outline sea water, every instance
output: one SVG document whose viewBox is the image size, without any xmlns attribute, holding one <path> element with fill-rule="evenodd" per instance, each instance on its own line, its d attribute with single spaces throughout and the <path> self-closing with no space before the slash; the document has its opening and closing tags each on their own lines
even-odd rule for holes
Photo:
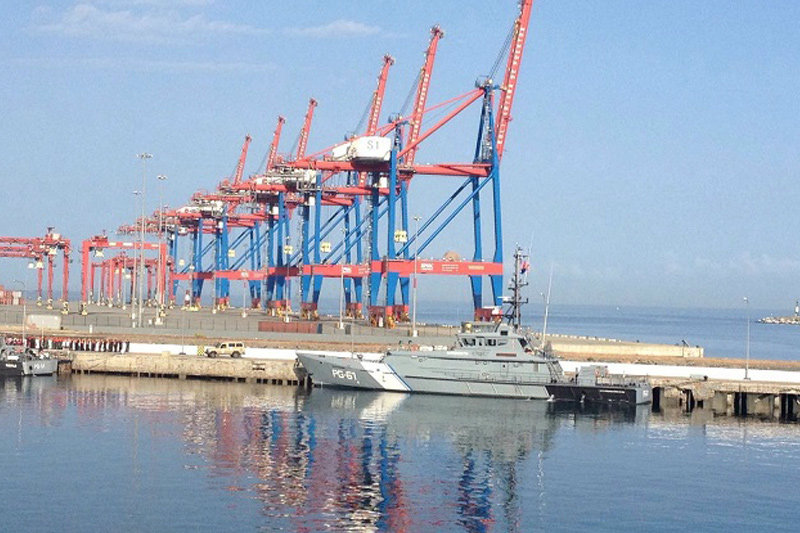
<svg viewBox="0 0 800 533">
<path fill-rule="evenodd" d="M 754 359 L 800 360 L 800 326 L 757 323 L 758 318 L 782 313 L 774 310 L 720 309 L 694 309 L 638 307 L 551 305 L 548 314 L 547 333 L 564 334 L 677 345 L 703 346 L 706 357 L 745 358 L 747 349 L 748 323 L 750 324 L 750 357 Z M 447 305 L 427 304 L 418 311 L 419 321 L 455 324 L 471 319 L 472 310 L 466 305 Z M 526 325 L 540 332 L 544 325 L 543 310 L 528 305 L 523 316 Z"/>
<path fill-rule="evenodd" d="M 310 391 L 267 385 L 94 375 L 0 380 L 0 498 L 4 505 L 3 531 L 501 531 L 796 531 L 800 513 L 800 425 L 733 418 L 650 412 L 649 408 L 601 409 L 544 402 L 314 389 Z"/>
</svg>

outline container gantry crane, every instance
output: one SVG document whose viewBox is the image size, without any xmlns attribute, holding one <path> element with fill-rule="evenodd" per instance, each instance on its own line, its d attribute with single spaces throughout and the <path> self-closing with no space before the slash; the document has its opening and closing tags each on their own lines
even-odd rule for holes
<svg viewBox="0 0 800 533">
<path fill-rule="evenodd" d="M 166 243 L 162 242 L 156 243 L 137 241 L 130 242 L 111 240 L 105 235 L 99 235 L 83 240 L 81 250 L 81 262 L 82 268 L 80 313 L 84 315 L 88 314 L 88 303 L 94 300 L 95 281 L 94 270 L 94 265 L 92 261 L 92 253 L 97 258 L 104 257 L 104 251 L 110 249 L 115 250 L 153 252 L 157 253 L 158 271 L 165 274 L 157 278 L 156 282 L 158 291 L 163 291 L 166 286 L 167 260 Z M 138 269 L 134 268 L 131 279 L 133 283 L 144 283 L 145 280 L 137 280 Z M 145 258 L 146 265 L 149 258 Z M 121 273 L 121 268 L 117 273 Z"/>
<path fill-rule="evenodd" d="M 304 232 L 308 233 L 309 214 L 316 201 L 317 177 L 314 171 L 298 171 L 289 167 L 285 161 L 262 176 L 254 176 L 240 188 L 252 192 L 257 203 L 264 205 L 271 217 L 267 237 L 268 276 L 267 281 L 267 308 L 275 314 L 284 314 L 290 310 L 288 301 L 283 296 L 289 277 L 299 273 L 304 293 L 309 290 L 313 269 L 309 266 L 313 263 L 307 241 L 296 252 L 288 239 L 290 218 L 295 209 L 299 208 Z M 362 247 L 360 241 L 355 244 L 358 262 L 344 267 L 348 275 L 342 277 L 348 314 L 360 317 L 361 305 L 362 282 L 368 271 L 362 263 Z M 340 212 L 332 217 L 335 222 L 344 222 L 345 239 L 350 239 L 347 233 L 352 213 L 360 221 L 361 198 L 357 196 L 344 196 L 326 193 L 320 196 L 319 203 L 340 208 Z M 389 69 L 395 60 L 390 56 L 385 55 L 376 88 L 370 102 L 366 132 L 371 133 L 376 130 L 383 101 Z M 301 312 L 304 317 L 317 317 L 317 301 L 302 301 Z M 364 179 L 358 172 L 349 172 L 347 178 L 346 185 L 357 185 Z M 334 228 L 330 221 L 320 230 L 324 232 L 323 239 Z M 305 150 L 301 149 L 295 156 L 295 161 L 303 159 Z M 350 287 L 351 280 L 354 285 L 356 296 L 353 302 Z M 302 132 L 307 132 L 311 121 L 305 120 Z M 347 263 L 351 263 L 351 253 L 349 249 L 346 254 Z M 315 287 L 319 287 L 319 277 L 314 275 Z M 242 275 L 255 276 L 253 272 L 242 272 Z M 301 133 L 300 138 L 307 138 L 307 134 Z M 315 104 L 310 102 L 309 112 Z M 312 116 L 307 111 L 306 119 Z"/>
<path fill-rule="evenodd" d="M 352 139 L 347 143 L 287 164 L 295 170 L 314 170 L 317 174 L 316 198 L 362 195 L 370 198 L 367 228 L 362 224 L 345 250 L 350 249 L 355 241 L 368 234 L 370 251 L 369 278 L 370 319 L 374 323 L 390 324 L 403 316 L 408 303 L 407 283 L 400 283 L 403 306 L 395 306 L 395 294 L 400 279 L 408 276 L 419 266 L 418 274 L 469 275 L 476 319 L 497 319 L 502 301 L 502 237 L 499 164 L 502 156 L 527 33 L 532 1 L 522 1 L 512 34 L 503 85 L 497 86 L 492 79 L 482 80 L 474 90 L 420 112 L 429 87 L 418 88 L 414 113 L 405 120 L 401 118 L 377 131 L 378 135 Z M 414 157 L 420 144 L 479 99 L 482 103 L 479 134 L 472 163 L 415 164 Z M 421 175 L 464 177 L 464 182 L 419 228 L 412 236 L 408 238 L 407 187 L 412 178 Z M 453 219 L 470 203 L 472 207 L 474 250 L 472 261 L 433 260 L 419 261 L 418 257 Z M 306 282 L 303 292 L 303 303 L 316 304 L 322 277 L 343 274 L 326 265 L 337 264 L 341 259 L 339 251 L 329 253 L 321 260 L 322 202 L 315 201 L 314 231 L 304 220 L 303 241 L 304 257 L 313 257 L 313 262 L 304 264 L 304 270 L 314 271 L 313 291 Z M 492 197 L 494 250 L 490 262 L 483 259 L 481 191 L 488 187 Z M 325 188 L 322 176 L 338 172 L 363 172 L 371 176 L 370 182 L 364 187 Z M 429 83 L 437 44 L 441 35 L 434 30 L 419 83 Z M 454 109 L 424 132 L 421 127 L 423 116 L 444 105 L 455 105 Z M 490 306 L 483 307 L 482 275 L 489 277 L 493 295 Z M 386 226 L 386 243 L 381 254 L 378 235 L 381 220 Z M 412 126 L 402 145 L 402 137 L 396 133 L 404 122 Z M 385 278 L 385 302 L 379 306 L 378 293 Z M 399 201 L 402 211 L 399 225 L 395 213 Z M 495 109 L 495 95 L 498 90 L 504 93 Z M 394 140 L 382 136 L 395 130 Z M 408 257 L 413 244 L 415 258 Z M 454 203 L 463 192 L 467 196 Z M 430 233 L 422 240 L 424 232 Z"/>
<path fill-rule="evenodd" d="M 173 263 L 177 264 L 177 235 L 193 234 L 193 264 L 173 276 L 173 295 L 177 280 L 190 275 L 194 300 L 198 304 L 204 279 L 215 279 L 215 304 L 228 304 L 225 280 L 236 279 L 250 281 L 251 304 L 259 305 L 263 281 L 267 308 L 279 315 L 290 311 L 288 284 L 292 276 L 300 277 L 302 315 L 315 318 L 323 278 L 340 277 L 348 314 L 359 315 L 363 280 L 367 280 L 370 321 L 389 325 L 408 316 L 410 274 L 463 275 L 469 277 L 476 319 L 496 319 L 502 299 L 502 238 L 499 167 L 505 144 L 533 0 L 522 0 L 515 23 L 501 86 L 488 77 L 468 92 L 430 107 L 427 103 L 438 44 L 444 34 L 438 26 L 432 28 L 410 116 L 390 118 L 390 123 L 378 126 L 391 57 L 385 55 L 364 133 L 308 156 L 306 152 L 316 100 L 310 99 L 293 159 L 278 156 L 278 144 L 284 120 L 279 116 L 267 157 L 265 173 L 241 181 L 245 159 L 241 157 L 234 180 L 222 182 L 215 193 L 199 197 L 184 208 L 170 212 L 166 218 L 173 228 L 170 246 Z M 424 142 L 478 100 L 481 104 L 479 134 L 471 162 L 417 164 L 416 154 Z M 460 177 L 464 182 L 410 235 L 408 186 L 416 176 Z M 418 259 L 457 215 L 471 208 L 474 250 L 470 261 L 446 259 L 424 260 Z M 491 191 L 493 253 L 485 258 L 482 196 Z M 289 220 L 296 211 L 300 219 L 299 250 L 291 246 Z M 483 276 L 488 276 L 493 294 L 488 308 L 483 306 Z M 215 256 L 214 267 L 206 272 L 202 268 L 202 256 L 213 248 Z M 244 243 L 249 232 L 251 237 L 245 253 L 231 262 L 229 253 Z M 423 120 L 448 106 L 451 110 L 432 124 Z M 240 218 L 246 214 L 234 212 L 238 205 L 251 207 L 253 219 Z M 230 243 L 228 233 L 232 227 L 246 229 Z M 203 244 L 202 235 L 214 233 L 213 243 Z M 243 269 L 247 257 L 251 269 Z M 241 217 L 231 225 L 232 216 Z"/>
<path fill-rule="evenodd" d="M 29 267 L 37 269 L 37 305 L 43 305 L 43 271 L 46 264 L 47 272 L 47 296 L 46 305 L 47 309 L 52 309 L 54 301 L 53 294 L 53 287 L 55 259 L 60 250 L 62 254 L 62 299 L 61 312 L 65 314 L 69 311 L 68 295 L 69 275 L 69 267 L 71 248 L 71 242 L 60 234 L 55 232 L 53 227 L 48 227 L 46 234 L 42 237 L 27 238 L 23 237 L 0 237 L 0 257 L 21 258 L 30 260 Z"/>
<path fill-rule="evenodd" d="M 132 306 L 136 299 L 134 277 L 138 275 L 139 258 L 130 256 L 124 251 L 111 257 L 91 263 L 89 287 L 97 288 L 95 304 L 109 307 L 118 306 L 124 309 L 129 302 Z M 148 301 L 152 300 L 154 281 L 158 279 L 158 273 L 159 259 L 145 258 L 144 267 L 146 274 L 146 292 Z M 95 297 L 94 289 L 90 293 L 90 301 Z M 128 280 L 128 289 L 125 288 L 125 280 Z M 100 274 L 95 273 L 99 270 Z"/>
</svg>

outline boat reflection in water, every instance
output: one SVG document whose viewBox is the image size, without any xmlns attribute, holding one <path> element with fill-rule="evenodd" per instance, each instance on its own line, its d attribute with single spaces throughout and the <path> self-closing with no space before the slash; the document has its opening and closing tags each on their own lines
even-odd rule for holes
<svg viewBox="0 0 800 533">
<path fill-rule="evenodd" d="M 631 422 L 648 410 L 593 408 L 574 416 L 580 407 L 533 401 L 413 395 L 364 391 L 314 390 L 308 397 L 297 397 L 297 413 L 271 409 L 246 415 L 246 432 L 255 443 L 246 447 L 253 455 L 247 459 L 258 473 L 257 493 L 264 503 L 263 511 L 268 517 L 292 516 L 293 529 L 356 529 L 393 531 L 422 530 L 456 524 L 469 531 L 483 531 L 492 523 L 501 530 L 518 530 L 521 519 L 518 465 L 536 461 L 537 483 L 544 484 L 542 463 L 558 427 L 578 422 L 588 428 L 624 421 Z M 543 485 L 536 492 L 543 498 Z"/>
<path fill-rule="evenodd" d="M 665 522 L 687 530 L 782 530 L 796 518 L 796 465 L 800 458 L 796 426 L 730 418 L 704 420 L 688 414 L 673 418 L 640 407 L 623 410 L 568 403 L 316 389 L 311 391 L 251 384 L 84 375 L 67 378 L 0 380 L 0 444 L 6 452 L 0 458 L 10 494 L 39 494 L 46 479 L 48 513 L 22 507 L 4 517 L 5 530 L 49 530 L 54 516 L 63 517 L 70 530 L 95 530 L 112 523 L 121 530 L 412 531 L 605 531 L 662 529 Z M 676 480 L 692 478 L 691 490 L 676 490 Z M 712 516 L 707 509 L 726 509 Z"/>
<path fill-rule="evenodd" d="M 552 518 L 545 499 L 553 497 L 546 473 L 546 462 L 555 449 L 556 435 L 575 429 L 606 433 L 607 425 L 632 424 L 643 411 L 603 409 L 537 401 L 318 389 L 312 391 L 260 385 L 76 375 L 67 380 L 6 380 L 0 394 L 3 405 L 30 405 L 40 425 L 59 427 L 52 450 L 74 445 L 71 434 L 91 435 L 109 479 L 131 488 L 108 502 L 108 517 L 127 508 L 127 526 L 146 524 L 154 529 L 190 529 L 200 522 L 208 527 L 302 531 L 407 531 L 462 530 L 528 531 Z M 164 495 L 164 486 L 177 488 L 172 504 L 183 510 L 203 501 L 202 507 L 189 514 L 159 517 L 148 510 L 154 494 Z M 60 474 L 72 484 L 82 482 L 75 468 Z M 43 454 L 43 449 L 24 447 L 19 453 Z M 176 455 L 146 452 L 176 448 Z M 77 502 L 66 499 L 64 513 Z M 107 437 L 115 446 L 102 446 Z"/>
</svg>

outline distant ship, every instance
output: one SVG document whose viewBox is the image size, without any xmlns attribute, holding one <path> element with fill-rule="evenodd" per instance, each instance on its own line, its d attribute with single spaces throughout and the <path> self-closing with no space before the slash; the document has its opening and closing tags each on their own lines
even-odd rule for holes
<svg viewBox="0 0 800 533">
<path fill-rule="evenodd" d="M 51 375 L 57 372 L 58 368 L 58 359 L 52 357 L 43 352 L 38 353 L 28 348 L 18 348 L 3 344 L 0 347 L 0 376 L 5 377 L 14 377 L 47 375 Z"/>
<path fill-rule="evenodd" d="M 360 354 L 343 355 L 320 352 L 298 351 L 298 373 L 310 375 L 314 383 L 340 387 L 419 393 L 585 402 L 619 402 L 633 405 L 651 403 L 652 389 L 646 381 L 628 381 L 610 376 L 603 366 L 584 367 L 573 379 L 567 379 L 557 358 L 543 346 L 537 348 L 530 335 L 521 331 L 519 325 L 522 279 L 520 273 L 522 251 L 515 252 L 515 272 L 511 285 L 513 296 L 507 300 L 511 307 L 508 313 L 509 323 L 487 324 L 465 324 L 456 336 L 454 346 L 446 349 L 411 347 L 390 350 L 380 356 Z"/>
</svg>

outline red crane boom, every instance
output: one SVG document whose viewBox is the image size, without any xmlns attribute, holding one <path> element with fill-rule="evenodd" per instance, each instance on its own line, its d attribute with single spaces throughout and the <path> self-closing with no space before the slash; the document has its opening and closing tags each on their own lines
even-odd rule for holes
<svg viewBox="0 0 800 533">
<path fill-rule="evenodd" d="M 308 107 L 303 126 L 300 133 L 300 136 L 297 148 L 296 159 L 299 160 L 305 156 L 308 139 L 315 107 L 317 106 L 317 102 L 314 98 L 310 98 Z"/>
<path fill-rule="evenodd" d="M 366 131 L 366 135 L 374 135 L 379 124 L 380 116 L 388 75 L 389 68 L 394 64 L 394 59 L 391 55 L 387 54 L 382 58 L 384 62 L 378 78 L 377 86 L 373 94 L 373 98 Z"/>
<path fill-rule="evenodd" d="M 519 71 L 527 35 L 533 0 L 522 0 L 520 7 L 520 14 L 515 23 L 504 79 L 501 89 L 502 93 L 497 113 L 496 130 L 496 148 L 498 161 L 502 157 L 508 126 L 511 119 L 511 110 L 516 89 Z"/>
<path fill-rule="evenodd" d="M 278 120 L 276 128 L 273 133 L 273 137 L 269 149 L 266 165 L 266 170 L 267 172 L 275 168 L 278 147 L 283 124 L 285 123 L 284 117 L 278 115 Z"/>
<path fill-rule="evenodd" d="M 438 43 L 440 39 L 444 37 L 444 32 L 437 24 L 431 28 L 431 38 L 426 53 L 425 62 L 420 72 L 419 82 L 413 112 L 410 118 L 410 128 L 406 142 L 406 146 L 414 146 L 407 154 L 404 161 L 405 165 L 413 165 L 417 149 L 415 145 L 421 130 L 423 114 L 427 100 L 431 77 Z"/>
<path fill-rule="evenodd" d="M 240 185 L 243 173 L 248 150 L 251 140 L 249 133 L 245 138 L 241 153 L 237 165 L 233 182 L 234 185 Z"/>
</svg>

